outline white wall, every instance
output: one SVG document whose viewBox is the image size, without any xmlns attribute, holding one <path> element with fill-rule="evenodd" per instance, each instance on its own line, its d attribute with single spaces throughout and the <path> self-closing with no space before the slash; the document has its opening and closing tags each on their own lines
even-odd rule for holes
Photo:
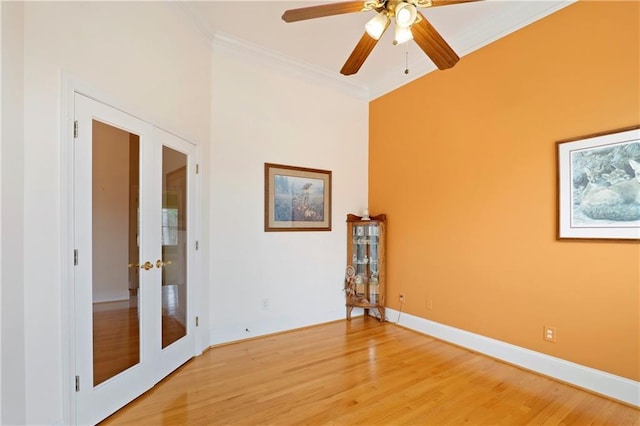
<svg viewBox="0 0 640 426">
<path fill-rule="evenodd" d="M 226 56 L 212 61 L 211 46 L 195 33 L 171 4 L 156 2 L 35 2 L 15 3 L 20 13 L 8 15 L 3 1 L 3 40 L 7 39 L 4 25 L 10 20 L 10 39 L 20 48 L 24 33 L 24 90 L 11 99 L 13 108 L 24 98 L 24 107 L 14 111 L 19 120 L 14 137 L 2 142 L 2 230 L 18 229 L 12 248 L 15 267 L 8 271 L 6 244 L 2 249 L 3 316 L 10 299 L 6 299 L 7 271 L 19 278 L 11 291 L 17 318 L 24 318 L 23 333 L 14 334 L 19 345 L 1 358 L 15 357 L 10 378 L 3 368 L 3 421 L 8 414 L 6 389 L 11 389 L 12 423 L 61 424 L 68 422 L 70 406 L 63 393 L 70 387 L 70 377 L 62 377 L 68 348 L 63 345 L 65 317 L 61 300 L 72 286 L 65 271 L 71 252 L 61 252 L 69 222 L 65 202 L 68 165 L 63 162 L 69 141 L 62 139 L 63 87 L 69 75 L 114 105 L 198 144 L 201 161 L 200 241 L 201 321 L 212 328 L 201 327 L 202 344 L 217 343 L 344 317 L 343 281 L 346 247 L 345 214 L 359 211 L 367 201 L 367 173 L 368 103 Z M 263 173 L 264 161 L 333 170 L 333 232 L 263 233 Z M 18 201 L 19 215 L 8 217 L 6 207 L 10 195 Z M 7 193 L 6 178 L 11 174 L 15 194 Z M 268 311 L 261 308 L 264 297 L 271 301 Z M 3 81 L 7 69 L 3 42 Z M 3 349 L 8 337 L 3 319 Z M 7 120 L 4 86 L 3 123 Z M 20 71 L 20 62 L 8 69 Z"/>
<path fill-rule="evenodd" d="M 2 16 L 2 125 L 1 141 L 2 160 L 0 181 L 2 198 L 1 225 L 2 229 L 1 248 L 2 253 L 1 290 L 1 334 L 2 356 L 0 367 L 2 378 L 1 393 L 2 417 L 0 417 L 0 424 L 20 424 L 25 422 L 25 356 L 24 291 L 23 282 L 25 262 L 23 237 L 24 233 L 23 209 L 24 163 L 23 103 L 24 95 L 23 62 L 23 4 L 19 2 L 1 2 Z"/>
<path fill-rule="evenodd" d="M 337 319 L 345 317 L 343 284 L 346 261 L 346 215 L 366 208 L 368 184 L 368 102 L 294 78 L 267 64 L 245 62 L 242 56 L 230 54 L 224 49 L 213 49 L 212 124 L 210 224 L 211 306 L 211 343 L 216 344 Z M 332 170 L 332 232 L 264 232 L 264 162 Z M 269 309 L 263 309 L 263 299 L 269 299 Z"/>
<path fill-rule="evenodd" d="M 110 102 L 137 116 L 201 145 L 202 152 L 209 152 L 210 112 L 211 50 L 170 4 L 158 2 L 24 2 L 24 9 L 24 122 L 24 261 L 30 265 L 37 263 L 37 268 L 24 266 L 24 277 L 26 364 L 26 424 L 64 424 L 65 420 L 63 391 L 68 388 L 71 379 L 61 374 L 66 348 L 62 347 L 63 319 L 67 313 L 61 311 L 61 296 L 72 283 L 60 279 L 64 272 L 62 265 L 71 253 L 61 253 L 65 206 L 61 196 L 70 188 L 62 188 L 61 177 L 66 173 L 60 160 L 65 141 L 61 140 L 62 83 L 65 75 L 70 75 L 108 97 Z M 204 277 L 207 272 L 206 262 L 202 262 Z"/>
<path fill-rule="evenodd" d="M 2 102 L 2 75 L 3 77 L 2 65 L 3 61 L 1 52 L 3 52 L 2 45 L 2 10 L 3 8 L 1 3 L 0 6 L 0 242 L 2 239 L 2 163 Z M 2 319 L 0 314 L 0 423 L 2 420 L 2 385 L 1 387 L 2 379 Z M 2 306 L 2 254 L 1 243 L 0 246 L 0 309 Z"/>
<path fill-rule="evenodd" d="M 0 3 L 0 242 L 2 238 L 2 192 L 1 188 L 2 184 L 2 109 L 2 78 L 3 74 L 2 69 L 2 65 L 3 61 L 1 52 L 5 50 L 1 49 L 3 37 L 2 39 L 2 6 Z M 2 320 L 0 314 L 0 423 L 2 420 L 2 385 L 1 387 L 2 379 Z M 2 306 L 2 256 L 1 243 L 0 246 L 0 309 Z"/>
</svg>

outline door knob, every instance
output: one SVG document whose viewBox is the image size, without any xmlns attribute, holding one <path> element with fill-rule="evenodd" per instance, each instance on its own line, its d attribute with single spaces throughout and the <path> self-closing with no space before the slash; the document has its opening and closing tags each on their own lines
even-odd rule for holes
<svg viewBox="0 0 640 426">
<path fill-rule="evenodd" d="M 142 269 L 149 270 L 153 268 L 153 264 L 149 261 L 147 261 L 142 265 L 139 267 Z"/>
<path fill-rule="evenodd" d="M 162 260 L 158 259 L 156 262 L 156 267 L 159 268 L 169 265 L 173 262 L 169 261 L 163 262 Z"/>
</svg>

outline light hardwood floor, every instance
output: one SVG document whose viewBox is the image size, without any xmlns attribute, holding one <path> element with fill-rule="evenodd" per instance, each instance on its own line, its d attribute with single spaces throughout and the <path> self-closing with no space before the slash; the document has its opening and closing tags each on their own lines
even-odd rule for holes
<svg viewBox="0 0 640 426">
<path fill-rule="evenodd" d="M 93 304 L 93 369 L 94 373 L 93 384 L 97 385 L 136 364 L 140 361 L 140 349 L 139 322 L 137 302 L 134 298 L 128 301 L 123 301 Z M 162 301 L 162 316 L 161 323 L 162 347 L 165 348 L 185 335 L 184 317 L 181 313 L 175 292 L 163 292 Z"/>
<path fill-rule="evenodd" d="M 389 323 L 381 324 L 371 318 L 354 318 L 351 322 L 342 321 L 212 348 L 183 366 L 144 395 L 103 422 L 104 425 L 325 425 L 373 425 L 461 425 L 523 425 L 527 424 L 564 425 L 640 425 L 640 410 L 543 377 Z"/>
</svg>

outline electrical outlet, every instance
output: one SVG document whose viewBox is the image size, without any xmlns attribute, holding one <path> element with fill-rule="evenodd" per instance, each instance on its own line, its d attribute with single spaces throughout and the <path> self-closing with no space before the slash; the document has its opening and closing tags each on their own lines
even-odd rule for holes
<svg viewBox="0 0 640 426">
<path fill-rule="evenodd" d="M 264 298 L 262 301 L 262 309 L 264 310 L 268 310 L 270 305 L 269 300 L 268 298 Z"/>
<path fill-rule="evenodd" d="M 545 324 L 544 329 L 543 339 L 546 341 L 554 343 L 556 342 L 556 329 L 555 327 L 547 326 Z"/>
<path fill-rule="evenodd" d="M 400 303 L 404 303 L 405 301 L 405 297 L 404 293 L 400 293 L 399 295 L 399 299 Z"/>
<path fill-rule="evenodd" d="M 425 304 L 427 310 L 432 310 L 433 308 L 433 303 L 432 299 L 426 299 Z"/>
</svg>

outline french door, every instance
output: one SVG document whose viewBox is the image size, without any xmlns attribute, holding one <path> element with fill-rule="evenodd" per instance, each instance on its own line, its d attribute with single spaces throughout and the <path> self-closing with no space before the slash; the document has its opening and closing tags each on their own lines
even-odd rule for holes
<svg viewBox="0 0 640 426">
<path fill-rule="evenodd" d="M 74 272 L 76 388 L 76 418 L 78 424 L 96 424 L 144 392 L 195 354 L 195 314 L 191 303 L 194 298 L 193 272 L 194 228 L 194 146 L 135 117 L 79 94 L 74 94 L 76 130 L 74 145 L 74 225 L 75 263 Z"/>
</svg>

